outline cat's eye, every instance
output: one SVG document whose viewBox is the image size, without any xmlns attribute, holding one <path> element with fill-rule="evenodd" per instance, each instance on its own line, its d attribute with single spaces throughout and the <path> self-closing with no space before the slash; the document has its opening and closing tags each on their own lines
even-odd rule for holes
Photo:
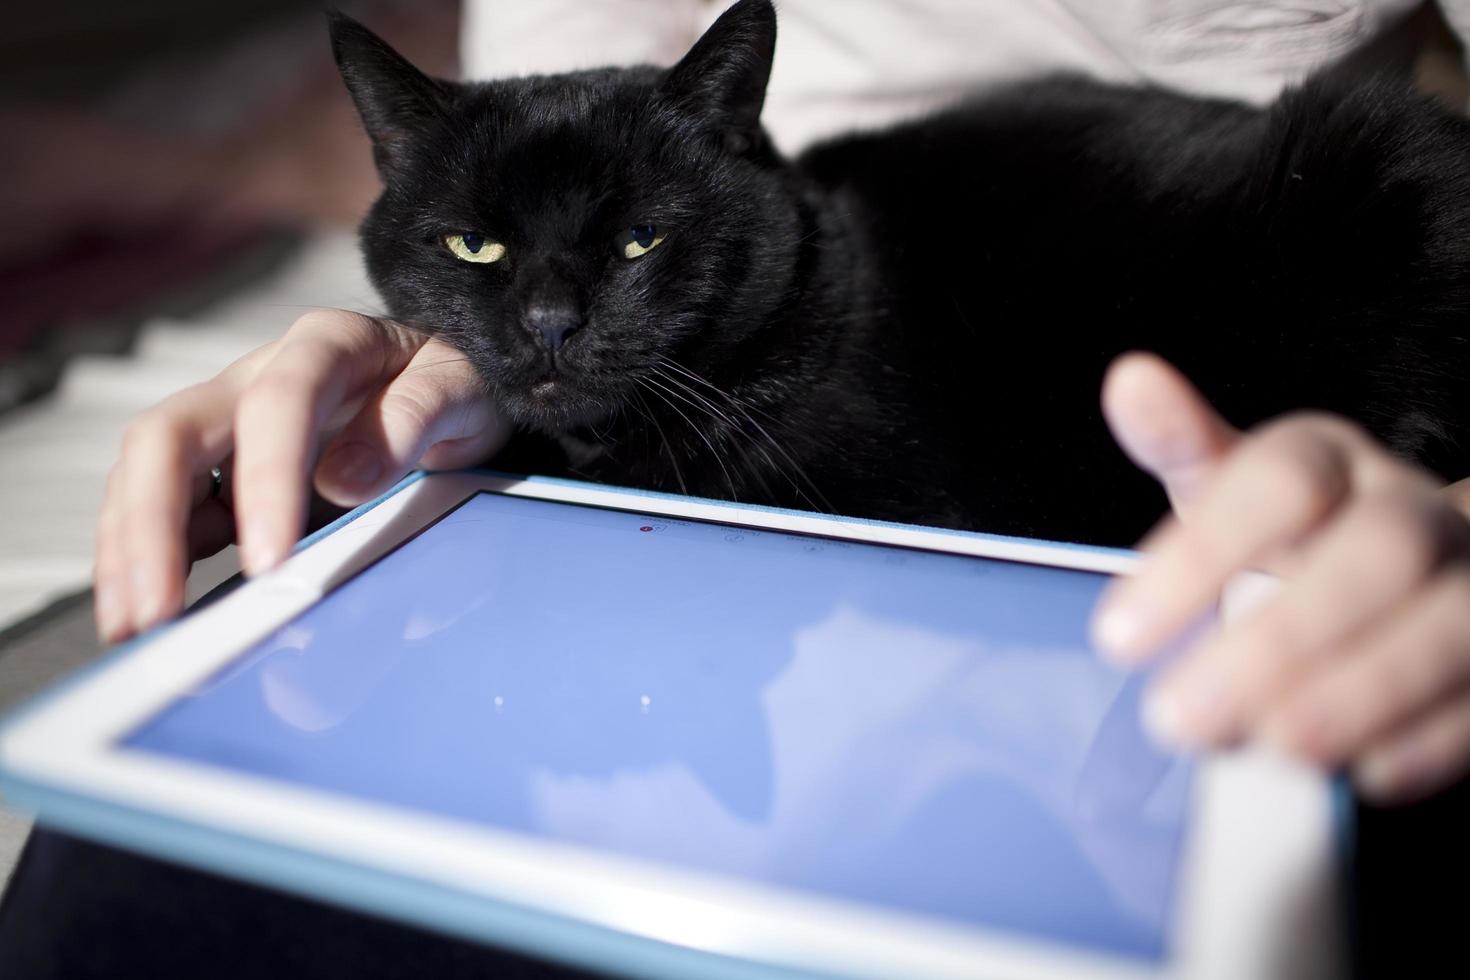
<svg viewBox="0 0 1470 980">
<path fill-rule="evenodd" d="M 506 248 L 503 244 L 489 240 L 479 233 L 449 234 L 444 239 L 445 244 L 452 254 L 464 261 L 476 263 L 492 263 L 500 260 L 506 256 Z"/>
<path fill-rule="evenodd" d="M 664 236 L 656 225 L 644 224 L 625 229 L 615 238 L 615 248 L 618 254 L 627 259 L 635 259 L 649 252 L 664 240 Z"/>
</svg>

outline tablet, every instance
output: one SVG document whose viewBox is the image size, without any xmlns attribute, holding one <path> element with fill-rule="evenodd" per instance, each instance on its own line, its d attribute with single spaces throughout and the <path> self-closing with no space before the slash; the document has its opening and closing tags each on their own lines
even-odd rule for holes
<svg viewBox="0 0 1470 980">
<path fill-rule="evenodd" d="M 1333 799 L 1328 780 L 1258 754 L 1191 760 L 1158 749 L 1139 726 L 1139 696 L 1147 677 L 1105 667 L 1085 639 L 1089 612 L 1109 576 L 1129 570 L 1129 553 L 868 522 L 485 473 L 451 473 L 413 480 L 350 516 L 273 572 L 124 650 L 25 709 L 0 734 L 6 800 L 84 835 L 444 931 L 614 973 L 671 977 L 1297 977 L 1332 974 L 1336 964 Z"/>
</svg>

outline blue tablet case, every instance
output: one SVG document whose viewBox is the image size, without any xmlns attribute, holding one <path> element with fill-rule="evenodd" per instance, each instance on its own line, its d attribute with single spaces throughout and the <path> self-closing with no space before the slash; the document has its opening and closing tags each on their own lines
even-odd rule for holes
<svg viewBox="0 0 1470 980">
<path fill-rule="evenodd" d="M 75 794 L 0 770 L 0 791 L 9 807 L 35 814 L 41 823 L 101 842 L 262 885 L 288 890 L 319 900 L 473 940 L 510 947 L 589 969 L 642 976 L 731 978 L 819 976 L 685 948 L 498 901 L 333 858 L 190 823 Z M 22 705 L 0 723 L 0 732 L 173 625 L 166 624 L 120 645 Z M 298 542 L 297 551 L 349 524 L 427 474 L 415 471 L 381 496 L 354 509 Z M 1340 782 L 1336 794 L 1339 842 L 1348 850 L 1352 798 Z M 595 489 L 626 494 L 631 498 L 690 499 L 673 495 L 597 485 Z M 703 499 L 699 502 L 744 511 L 801 512 Z M 980 533 L 942 530 L 945 534 L 975 539 L 1016 542 L 1025 539 Z M 1058 544 L 1066 549 L 1117 555 L 1128 551 L 1077 544 Z M 546 477 L 528 477 L 529 482 L 586 487 L 582 482 Z M 902 527 L 888 522 L 853 520 L 857 523 Z"/>
</svg>

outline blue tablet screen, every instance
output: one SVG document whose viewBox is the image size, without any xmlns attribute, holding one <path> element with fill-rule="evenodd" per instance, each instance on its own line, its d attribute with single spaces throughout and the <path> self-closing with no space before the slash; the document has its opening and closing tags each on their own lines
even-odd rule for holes
<svg viewBox="0 0 1470 980">
<path fill-rule="evenodd" d="M 1138 725 L 1139 682 L 1101 665 L 1085 641 L 1085 624 L 1103 575 L 480 493 L 345 585 L 126 739 L 128 746 L 417 810 L 710 872 L 1147 959 L 1164 956 L 1191 775 L 1189 764 L 1156 751 Z"/>
</svg>

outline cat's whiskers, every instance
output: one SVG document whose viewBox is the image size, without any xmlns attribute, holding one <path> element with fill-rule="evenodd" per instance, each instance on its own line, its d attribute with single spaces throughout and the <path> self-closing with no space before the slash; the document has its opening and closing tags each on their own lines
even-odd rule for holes
<svg viewBox="0 0 1470 980">
<path fill-rule="evenodd" d="M 807 485 L 820 501 L 820 505 L 800 487 L 786 470 L 765 454 L 773 469 L 787 477 L 796 493 L 801 497 L 815 510 L 836 513 L 835 509 L 789 451 L 752 415 L 752 411 L 762 414 L 775 425 L 784 424 L 757 406 L 748 404 L 731 393 L 725 391 L 691 370 L 667 357 L 661 357 L 659 363 L 701 384 L 710 391 L 720 396 L 728 406 L 743 417 L 785 461 L 787 465 Z M 732 427 L 753 439 L 744 427 L 725 416 Z M 664 380 L 677 383 L 671 376 L 660 372 Z M 693 393 L 688 385 L 679 383 L 680 388 Z"/>
<path fill-rule="evenodd" d="M 775 425 L 784 427 L 788 424 L 758 406 L 750 403 L 720 388 L 702 376 L 673 360 L 661 357 L 660 364 L 678 371 L 686 377 L 702 385 L 722 398 L 733 408 L 740 412 L 742 416 L 749 417 L 752 412 L 759 414 Z"/>
<path fill-rule="evenodd" d="M 823 233 L 823 229 L 817 228 L 798 239 L 793 244 L 793 249 L 805 245 L 809 245 L 813 248 L 823 251 L 827 251 L 831 250 L 831 246 L 818 243 L 814 240 Z"/>
<path fill-rule="evenodd" d="M 744 430 L 739 421 L 691 387 L 655 367 L 654 372 L 667 383 L 698 400 L 702 409 L 723 425 L 723 429 L 732 431 L 744 437 L 746 442 L 733 441 L 727 443 L 729 448 L 739 453 L 740 469 L 745 477 L 755 481 L 767 499 L 774 496 L 765 475 L 767 469 L 779 473 L 792 483 L 794 489 L 800 494 L 800 488 L 771 455 L 768 449 Z M 764 467 L 751 459 L 752 452 L 757 453 L 764 462 Z"/>
<path fill-rule="evenodd" d="M 769 498 L 773 496 L 771 488 L 764 475 L 764 469 L 768 469 L 781 475 L 791 484 L 792 488 L 799 496 L 806 497 L 800 486 L 779 461 L 773 457 L 768 447 L 744 428 L 739 420 L 734 418 L 687 385 L 664 373 L 658 371 L 660 378 L 699 399 L 706 411 L 714 418 L 723 423 L 725 428 L 742 436 L 748 441 L 730 443 L 731 448 L 739 451 L 745 464 L 743 470 L 747 476 L 754 479 L 760 486 L 763 493 Z M 753 453 L 764 461 L 764 468 L 750 459 Z"/>
<path fill-rule="evenodd" d="M 615 406 L 613 411 L 607 420 L 604 431 L 598 431 L 596 425 L 589 424 L 588 428 L 595 441 L 599 444 L 608 459 L 617 462 L 617 458 L 612 447 L 617 444 L 616 440 L 609 442 L 609 437 L 615 430 L 618 422 L 630 404 L 626 402 L 619 402 Z"/>
<path fill-rule="evenodd" d="M 684 394 L 680 396 L 687 401 L 690 396 L 697 401 L 699 407 L 724 424 L 733 428 L 739 428 L 738 421 L 728 413 L 697 391 L 686 384 L 655 367 L 654 374 L 668 384 Z"/>
<path fill-rule="evenodd" d="M 708 436 L 694 421 L 667 396 L 676 397 L 697 409 L 699 405 L 680 394 L 674 388 L 668 387 L 653 379 L 648 377 L 639 379 L 649 387 L 650 391 L 659 397 L 694 431 L 709 449 L 721 469 L 729 488 L 731 500 L 738 500 L 738 491 L 722 455 Z M 660 375 L 665 381 L 669 380 L 666 376 Z"/>
<path fill-rule="evenodd" d="M 661 440 L 673 467 L 681 492 L 688 496 L 688 489 L 679 467 L 677 457 L 670 442 L 655 415 L 644 400 L 642 392 L 634 389 L 632 393 L 639 399 L 643 416 L 653 425 Z"/>
<path fill-rule="evenodd" d="M 739 413 L 743 420 L 758 431 L 765 441 L 777 450 L 791 467 L 805 480 L 807 476 L 788 451 L 751 414 L 752 410 L 759 412 L 775 423 L 774 418 L 757 407 L 750 405 L 679 364 L 665 358 L 663 364 L 702 384 L 710 391 L 720 396 L 728 407 Z M 786 476 L 796 491 L 812 503 L 810 499 L 774 459 L 762 447 L 762 453 L 772 468 Z M 741 423 L 725 412 L 716 410 L 721 418 L 748 438 L 754 439 Z M 694 389 L 661 371 L 659 376 L 692 394 L 697 394 Z"/>
</svg>

